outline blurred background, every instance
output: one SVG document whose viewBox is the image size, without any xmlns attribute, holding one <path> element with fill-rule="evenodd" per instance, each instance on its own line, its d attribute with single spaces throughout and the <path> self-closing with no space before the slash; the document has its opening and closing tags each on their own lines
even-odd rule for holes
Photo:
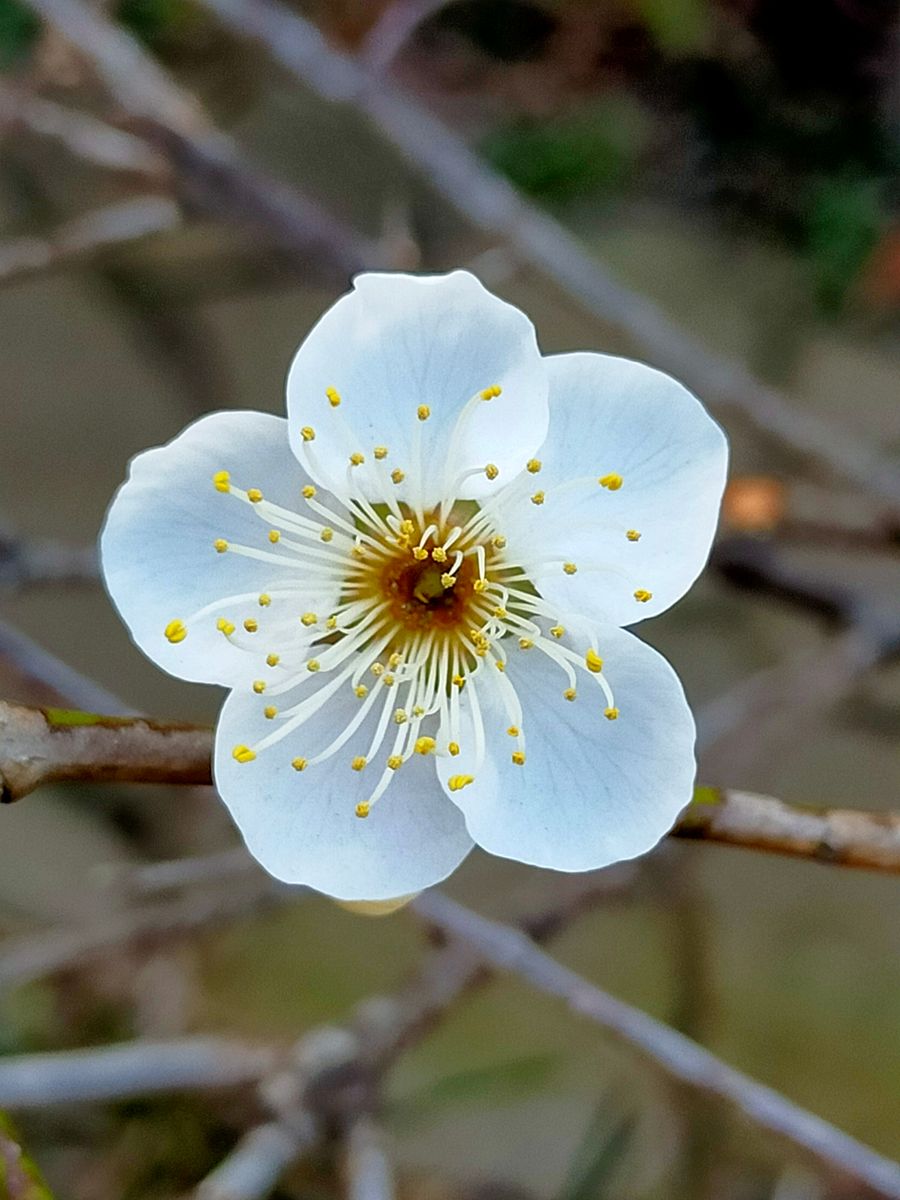
<svg viewBox="0 0 900 1200">
<path fill-rule="evenodd" d="M 488 0 L 304 3 L 277 12 L 306 19 L 246 38 L 257 0 L 0 1 L 0 697 L 29 703 L 114 704 L 164 717 L 213 722 L 221 696 L 165 677 L 135 650 L 96 579 L 92 545 L 128 459 L 212 408 L 282 409 L 284 374 L 297 343 L 362 265 L 438 271 L 464 265 L 533 318 L 545 352 L 579 348 L 626 353 L 681 374 L 727 428 L 733 447 L 732 479 L 713 561 L 703 579 L 677 608 L 639 630 L 676 665 L 699 719 L 702 783 L 766 792 L 797 804 L 884 809 L 898 806 L 900 707 L 900 345 L 900 10 L 894 0 Z M 47 931 L 70 935 L 126 908 L 120 881 L 139 863 L 217 852 L 236 844 L 226 813 L 208 789 L 108 786 L 46 789 L 0 815 L 0 1055 L 212 1031 L 283 1045 L 370 995 L 397 989 L 423 955 L 422 925 L 407 913 L 370 921 L 323 900 L 272 895 L 121 941 L 65 970 L 2 971 L 4 950 Z M 900 1156 L 900 894 L 896 878 L 689 842 L 668 842 L 554 943 L 561 960 L 889 1156 Z M 515 980 L 498 980 L 457 1006 L 391 1070 L 378 1103 L 400 1196 L 647 1200 L 836 1200 L 868 1194 L 821 1172 L 727 1111 L 673 1086 L 629 1051 Z M 14 1115 L 24 1141 L 57 1196 L 83 1200 L 186 1196 L 258 1117 L 258 1099 L 248 1090 L 50 1107 Z M 560 878 L 474 853 L 447 890 L 482 913 L 538 912 L 560 895 Z M 306 1199 L 343 1194 L 339 1157 L 328 1142 L 284 1172 L 274 1196 Z M 124 29 L 143 51 L 135 64 L 97 32 Z"/>
</svg>

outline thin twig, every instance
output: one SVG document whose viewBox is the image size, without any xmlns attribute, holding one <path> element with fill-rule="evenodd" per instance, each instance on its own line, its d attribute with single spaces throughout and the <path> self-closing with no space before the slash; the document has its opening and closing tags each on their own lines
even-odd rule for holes
<svg viewBox="0 0 900 1200">
<path fill-rule="evenodd" d="M 604 323 L 624 332 L 642 353 L 689 384 L 710 403 L 739 413 L 756 427 L 848 479 L 864 491 L 900 507 L 900 469 L 846 429 L 836 429 L 809 411 L 796 409 L 783 395 L 754 378 L 741 364 L 716 356 L 674 323 L 654 304 L 617 281 L 564 226 L 532 205 L 473 152 L 462 139 L 423 106 L 382 77 L 332 47 L 308 20 L 274 0 L 199 0 L 236 34 L 262 43 L 281 66 L 328 101 L 350 104 L 361 110 L 452 205 L 483 231 L 511 248 L 519 260 L 537 269 Z M 59 5 L 65 0 L 28 0 L 37 6 Z"/>
<path fill-rule="evenodd" d="M 10 531 L 0 529 L 0 588 L 15 592 L 34 586 L 53 583 L 95 586 L 99 581 L 99 566 L 96 548 L 71 546 L 54 540 L 22 538 Z M 2 262 L 3 250 L 0 244 L 0 278 L 2 278 Z"/>
<path fill-rule="evenodd" d="M 352 1124 L 346 1135 L 345 1157 L 343 1166 L 346 1179 L 346 1200 L 393 1200 L 394 1193 L 393 1174 L 390 1159 L 387 1152 L 385 1131 L 369 1114 L 361 1114 Z"/>
<path fill-rule="evenodd" d="M 70 666 L 10 624 L 0 620 L 0 659 L 10 666 L 25 680 L 47 690 L 66 703 L 88 711 L 98 711 L 116 716 L 134 716 L 136 711 L 110 691 Z M 0 760 L 4 760 L 14 751 L 15 737 L 5 732 L 3 710 L 0 708 Z M 3 768 L 0 766 L 0 798 L 3 794 Z"/>
<path fill-rule="evenodd" d="M 900 1166 L 776 1092 L 722 1062 L 717 1057 L 682 1034 L 612 996 L 553 959 L 521 931 L 480 916 L 433 890 L 413 900 L 411 907 L 429 923 L 474 948 L 493 968 L 517 974 L 537 989 L 565 1001 L 574 1012 L 593 1021 L 637 1049 L 677 1081 L 732 1105 L 757 1125 L 799 1147 L 834 1170 L 866 1185 L 881 1197 L 900 1200 Z"/>
<path fill-rule="evenodd" d="M 294 1120 L 279 1120 L 257 1126 L 244 1135 L 227 1157 L 203 1180 L 194 1193 L 196 1200 L 260 1200 L 271 1192 L 286 1169 L 320 1138 L 319 1124 L 311 1114 L 304 1112 Z"/>
</svg>

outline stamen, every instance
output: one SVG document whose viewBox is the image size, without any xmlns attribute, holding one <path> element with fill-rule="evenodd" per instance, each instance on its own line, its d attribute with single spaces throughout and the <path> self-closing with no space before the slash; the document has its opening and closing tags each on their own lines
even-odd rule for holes
<svg viewBox="0 0 900 1200">
<path fill-rule="evenodd" d="M 165 628 L 164 635 L 171 644 L 178 644 L 186 639 L 188 631 L 184 622 L 178 618 L 169 622 Z"/>
<path fill-rule="evenodd" d="M 611 491 L 617 491 L 623 486 L 623 480 L 622 476 L 616 473 L 610 473 L 598 478 L 599 485 Z"/>
<path fill-rule="evenodd" d="M 641 537 L 641 533 L 634 529 L 629 529 L 626 533 L 626 537 L 629 541 L 634 542 L 639 541 Z"/>
<path fill-rule="evenodd" d="M 633 594 L 635 600 L 641 603 L 645 603 L 652 599 L 653 593 L 644 589 L 638 589 Z"/>
</svg>

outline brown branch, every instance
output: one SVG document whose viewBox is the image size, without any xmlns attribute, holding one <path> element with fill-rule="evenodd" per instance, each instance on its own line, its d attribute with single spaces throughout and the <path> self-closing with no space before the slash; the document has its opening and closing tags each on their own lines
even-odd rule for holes
<svg viewBox="0 0 900 1200">
<path fill-rule="evenodd" d="M 489 920 L 459 905 L 441 893 L 432 891 L 419 896 L 410 906 L 429 923 L 453 937 L 460 938 L 495 969 L 516 974 L 538 990 L 564 1000 L 572 1011 L 597 1023 L 646 1056 L 672 1079 L 735 1107 L 758 1126 L 792 1143 L 835 1171 L 865 1185 L 880 1197 L 900 1200 L 900 1165 L 882 1156 L 824 1120 L 792 1103 L 785 1097 L 722 1062 L 708 1050 L 636 1008 L 622 1002 L 554 960 L 520 930 Z"/>
<path fill-rule="evenodd" d="M 849 429 L 836 429 L 810 411 L 796 409 L 786 397 L 759 381 L 743 365 L 715 355 L 674 323 L 655 304 L 618 282 L 562 224 L 527 202 L 504 177 L 491 169 L 462 139 L 422 105 L 374 72 L 332 47 L 311 23 L 276 0 L 199 0 L 237 35 L 263 43 L 276 63 L 328 101 L 354 105 L 427 178 L 435 189 L 474 225 L 509 247 L 518 260 L 536 269 L 602 322 L 625 333 L 636 348 L 694 388 L 708 402 L 739 413 L 756 427 L 853 482 L 864 491 L 900 508 L 900 470 L 871 446 L 861 443 Z M 65 0 L 28 0 L 35 6 L 59 5 Z"/>
<path fill-rule="evenodd" d="M 136 716 L 136 711 L 103 686 L 79 672 L 10 624 L 0 620 L 0 660 L 18 674 L 31 691 L 37 686 L 41 699 L 48 703 L 57 700 L 67 705 L 119 716 Z M 14 752 L 15 741 L 9 745 L 3 732 L 3 717 L 0 715 L 0 761 Z M 0 766 L 0 803 L 3 797 L 3 770 Z"/>
<path fill-rule="evenodd" d="M 0 702 L 0 798 L 5 802 L 14 802 L 44 783 L 66 781 L 119 781 L 210 784 L 213 732 L 208 728 L 136 718 L 106 718 L 54 709 L 37 709 Z M 675 836 L 775 852 L 817 861 L 900 874 L 900 814 L 892 812 L 801 808 L 768 796 L 731 790 L 702 788 L 671 832 Z"/>
</svg>

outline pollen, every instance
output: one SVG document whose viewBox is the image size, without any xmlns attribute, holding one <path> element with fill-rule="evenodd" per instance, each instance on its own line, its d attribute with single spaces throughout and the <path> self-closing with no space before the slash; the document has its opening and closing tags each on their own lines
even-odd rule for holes
<svg viewBox="0 0 900 1200">
<path fill-rule="evenodd" d="M 235 625 L 230 621 L 223 617 L 217 620 L 216 625 L 217 630 L 227 637 L 231 636 L 235 631 Z"/>
<path fill-rule="evenodd" d="M 604 710 L 604 716 L 610 721 L 618 719 L 619 711 L 617 707 L 609 707 Z"/>
<path fill-rule="evenodd" d="M 566 688 L 563 694 L 564 699 L 571 702 L 575 701 L 577 697 L 577 693 L 575 688 Z"/>
<path fill-rule="evenodd" d="M 403 765 L 403 756 L 395 754 L 388 757 L 387 761 L 387 765 L 389 769 L 396 771 Z"/>
<path fill-rule="evenodd" d="M 521 637 L 518 642 L 519 648 L 524 651 L 533 648 L 534 644 L 533 640 L 527 637 Z"/>
<path fill-rule="evenodd" d="M 264 708 L 264 715 L 266 719 L 272 720 L 277 716 L 278 710 L 276 706 L 270 705 Z"/>
<path fill-rule="evenodd" d="M 641 603 L 645 603 L 652 599 L 652 592 L 645 589 L 638 589 L 633 594 L 635 600 Z"/>
<path fill-rule="evenodd" d="M 316 614 L 312 612 L 305 612 L 300 619 L 301 623 L 306 627 L 310 627 L 316 624 L 318 619 Z"/>
<path fill-rule="evenodd" d="M 382 461 L 389 455 L 388 447 L 381 445 L 374 447 L 373 454 L 376 460 Z"/>
<path fill-rule="evenodd" d="M 545 491 L 539 490 L 530 497 L 532 503 L 538 506 L 542 505 L 545 501 Z"/>
<path fill-rule="evenodd" d="M 325 625 L 328 630 L 332 630 L 336 629 L 337 625 L 337 617 L 334 615 L 330 615 L 326 620 Z"/>
<path fill-rule="evenodd" d="M 392 482 L 397 485 L 403 482 L 405 478 L 405 473 L 397 467 L 391 473 Z"/>
<path fill-rule="evenodd" d="M 219 538 L 212 543 L 217 553 L 223 553 L 227 551 L 229 547 L 227 540 Z"/>
<path fill-rule="evenodd" d="M 425 421 L 430 417 L 431 413 L 430 406 L 423 404 L 418 406 L 417 411 L 417 416 L 420 421 Z"/>
<path fill-rule="evenodd" d="M 261 593 L 258 598 L 258 603 L 260 607 L 268 607 L 271 603 L 271 598 L 269 594 L 265 593 Z"/>
<path fill-rule="evenodd" d="M 549 631 L 553 637 L 559 639 L 563 637 L 565 633 L 565 628 L 561 625 L 552 626 Z"/>
<path fill-rule="evenodd" d="M 237 744 L 232 751 L 232 757 L 239 763 L 246 763 L 252 761 L 256 758 L 256 753 L 246 745 L 242 744 Z"/>
<path fill-rule="evenodd" d="M 422 736 L 417 739 L 413 748 L 417 754 L 426 755 L 433 753 L 436 746 L 436 742 L 434 738 L 429 736 Z"/>
<path fill-rule="evenodd" d="M 355 451 L 349 457 L 350 465 L 355 467 L 361 465 L 365 462 L 365 457 L 361 452 Z"/>
<path fill-rule="evenodd" d="M 363 770 L 367 764 L 367 759 L 363 756 L 358 756 L 353 758 L 350 765 L 353 770 L 358 772 Z"/>
<path fill-rule="evenodd" d="M 336 408 L 340 406 L 341 402 L 341 396 L 335 388 L 331 387 L 326 389 L 326 395 L 332 408 Z"/>
<path fill-rule="evenodd" d="M 376 662 L 371 665 L 370 670 L 371 672 L 376 678 L 381 676 L 384 672 L 384 668 L 383 664 L 379 662 Z"/>
<path fill-rule="evenodd" d="M 494 463 L 488 463 L 484 469 L 486 477 L 491 481 L 497 478 L 499 474 L 499 469 Z"/>
<path fill-rule="evenodd" d="M 295 771 L 300 772 L 306 769 L 308 762 L 307 758 L 297 757 L 292 760 L 291 765 Z"/>
<path fill-rule="evenodd" d="M 392 687 L 395 682 L 395 676 L 390 673 L 386 673 L 382 678 L 382 682 L 385 687 Z"/>
<path fill-rule="evenodd" d="M 261 490 L 257 488 L 252 488 L 247 490 L 247 497 L 250 502 L 255 504 L 260 503 L 263 499 L 263 494 Z"/>
<path fill-rule="evenodd" d="M 637 530 L 633 529 L 629 529 L 626 533 L 626 538 L 631 542 L 635 542 L 639 541 L 641 537 L 641 533 Z"/>
<path fill-rule="evenodd" d="M 213 475 L 212 479 L 215 489 L 222 493 L 228 493 L 230 490 L 230 475 L 228 471 L 224 470 L 220 470 Z"/>
<path fill-rule="evenodd" d="M 306 663 L 306 667 L 309 672 L 313 673 L 317 672 L 320 668 L 320 662 L 315 659 L 311 659 Z"/>
<path fill-rule="evenodd" d="M 458 742 L 451 741 L 448 746 L 448 751 L 451 756 L 458 756 L 460 752 L 460 748 Z"/>
<path fill-rule="evenodd" d="M 266 658 L 266 662 L 269 667 L 274 667 L 278 665 L 280 661 L 280 656 L 274 653 L 270 653 Z"/>
<path fill-rule="evenodd" d="M 359 818 L 363 819 L 368 817 L 370 812 L 371 806 L 369 802 L 359 802 L 355 808 L 355 815 Z"/>
<path fill-rule="evenodd" d="M 281 537 L 281 533 L 275 529 L 271 529 L 268 534 L 268 539 L 271 544 L 276 544 L 280 541 Z"/>
<path fill-rule="evenodd" d="M 323 527 L 320 532 L 319 535 L 320 540 L 325 543 L 329 543 L 333 540 L 334 532 L 330 527 Z"/>
<path fill-rule="evenodd" d="M 266 689 L 266 685 L 265 681 L 261 680 L 255 680 L 252 685 L 252 690 L 257 694 L 262 694 Z"/>
<path fill-rule="evenodd" d="M 394 712 L 393 719 L 396 725 L 402 725 L 406 723 L 408 719 L 408 715 L 404 709 L 400 708 Z"/>
<path fill-rule="evenodd" d="M 565 574 L 571 576 L 577 573 L 577 565 L 573 562 L 565 562 L 563 565 L 563 570 Z"/>
<path fill-rule="evenodd" d="M 315 432 L 312 426 L 303 426 L 300 431 L 303 442 L 310 442 L 315 440 Z"/>
<path fill-rule="evenodd" d="M 483 390 L 480 394 L 480 398 L 484 401 L 488 401 L 499 396 L 502 392 L 502 388 L 496 384 Z"/>
<path fill-rule="evenodd" d="M 368 687 L 363 684 L 359 684 L 353 690 L 358 699 L 364 699 L 368 694 Z"/>
<path fill-rule="evenodd" d="M 184 622 L 178 618 L 168 623 L 164 631 L 164 635 L 171 644 L 177 644 L 185 640 L 187 636 L 187 628 Z"/>
<path fill-rule="evenodd" d="M 316 489 L 313 485 L 310 484 L 303 486 L 301 494 L 306 499 L 311 499 L 315 497 L 316 493 Z"/>
<path fill-rule="evenodd" d="M 257 621 L 253 618 L 248 618 L 244 620 L 243 625 L 245 631 L 252 634 L 257 632 L 259 627 Z"/>
<path fill-rule="evenodd" d="M 497 670 L 501 672 L 505 672 L 506 666 L 505 661 L 499 659 L 495 661 L 495 666 Z"/>
<path fill-rule="evenodd" d="M 525 754 L 521 751 L 514 751 L 511 756 L 511 761 L 516 765 L 524 765 L 525 761 Z"/>
<path fill-rule="evenodd" d="M 448 787 L 451 792 L 459 791 L 474 782 L 474 775 L 458 774 L 449 777 L 448 782 Z"/>
<path fill-rule="evenodd" d="M 590 672 L 595 673 L 599 673 L 603 667 L 603 661 L 593 648 L 589 648 L 585 655 L 585 665 Z"/>
<path fill-rule="evenodd" d="M 516 725 L 511 725 L 506 730 L 507 734 L 512 737 L 518 737 L 520 733 L 520 729 Z"/>
<path fill-rule="evenodd" d="M 531 458 L 526 464 L 527 471 L 532 474 L 536 474 L 542 469 L 542 461 L 536 458 Z"/>
<path fill-rule="evenodd" d="M 465 686 L 465 679 L 462 675 L 457 674 L 452 677 L 452 684 L 460 690 Z"/>
<path fill-rule="evenodd" d="M 388 661 L 388 665 L 393 669 L 395 669 L 402 664 L 403 658 L 400 653 L 395 651 L 390 654 Z"/>
<path fill-rule="evenodd" d="M 617 491 L 623 486 L 623 480 L 622 476 L 616 473 L 610 473 L 598 478 L 599 485 L 611 491 Z"/>
</svg>

